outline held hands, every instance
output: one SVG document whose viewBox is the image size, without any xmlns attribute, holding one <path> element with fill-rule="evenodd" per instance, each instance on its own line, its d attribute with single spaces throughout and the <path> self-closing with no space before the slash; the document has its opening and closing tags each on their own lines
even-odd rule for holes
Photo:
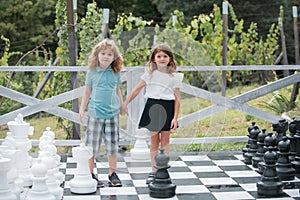
<svg viewBox="0 0 300 200">
<path fill-rule="evenodd" d="M 126 115 L 124 114 L 128 115 L 128 109 L 126 104 L 124 103 L 122 103 L 120 109 L 120 114 L 122 115 Z"/>
</svg>

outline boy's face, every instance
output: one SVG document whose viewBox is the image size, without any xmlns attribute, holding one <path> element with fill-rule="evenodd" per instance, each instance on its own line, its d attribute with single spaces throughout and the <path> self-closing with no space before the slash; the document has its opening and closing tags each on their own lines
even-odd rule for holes
<svg viewBox="0 0 300 200">
<path fill-rule="evenodd" d="M 157 53 L 154 58 L 154 62 L 159 66 L 166 66 L 168 65 L 170 61 L 170 57 L 165 53 L 162 51 L 161 51 Z"/>
<path fill-rule="evenodd" d="M 114 54 L 112 50 L 108 48 L 106 49 L 100 50 L 99 55 L 98 53 L 99 64 L 100 62 L 100 67 L 105 69 L 108 68 L 113 61 L 114 59 Z"/>
</svg>

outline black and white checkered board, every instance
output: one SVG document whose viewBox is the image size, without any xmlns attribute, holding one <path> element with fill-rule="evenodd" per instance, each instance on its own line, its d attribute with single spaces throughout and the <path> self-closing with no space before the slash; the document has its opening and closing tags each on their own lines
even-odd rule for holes
<svg viewBox="0 0 300 200">
<path fill-rule="evenodd" d="M 298 178 L 289 182 L 292 187 L 284 189 L 284 195 L 279 198 L 273 198 L 259 197 L 257 194 L 256 184 L 262 177 L 257 173 L 253 167 L 242 162 L 243 158 L 241 154 L 234 152 L 223 152 L 211 152 L 207 154 L 185 153 L 179 153 L 171 155 L 169 173 L 172 181 L 176 186 L 176 196 L 170 199 L 179 200 L 188 200 L 192 199 L 207 200 L 261 199 L 279 199 L 283 200 L 292 199 L 300 199 L 298 186 L 300 182 Z M 69 182 L 74 176 L 74 172 L 76 165 L 72 157 L 67 157 L 61 166 L 61 171 L 65 174 L 64 191 L 64 200 L 117 200 L 141 200 L 154 199 L 149 196 L 148 186 L 144 182 L 151 169 L 149 160 L 133 160 L 129 153 L 119 154 L 118 161 L 118 168 L 117 173 L 123 184 L 123 187 L 114 188 L 108 186 L 108 165 L 106 156 L 100 156 L 95 165 L 95 172 L 97 171 L 99 179 L 105 183 L 105 187 L 98 189 L 96 193 L 88 195 L 75 195 L 70 192 Z"/>
</svg>

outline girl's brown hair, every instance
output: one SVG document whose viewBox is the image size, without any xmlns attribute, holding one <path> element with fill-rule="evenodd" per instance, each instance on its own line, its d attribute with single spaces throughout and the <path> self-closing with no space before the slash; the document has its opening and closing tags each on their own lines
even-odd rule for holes
<svg viewBox="0 0 300 200">
<path fill-rule="evenodd" d="M 149 60 L 147 64 L 147 68 L 150 74 L 152 74 L 154 70 L 157 70 L 157 64 L 153 61 L 155 61 L 155 55 L 161 51 L 165 53 L 170 57 L 170 61 L 167 67 L 167 72 L 171 74 L 172 73 L 176 71 L 177 66 L 176 62 L 174 58 L 173 52 L 171 48 L 168 44 L 162 43 L 157 45 L 152 48 L 152 52 Z"/>
<path fill-rule="evenodd" d="M 117 73 L 121 71 L 123 67 L 123 59 L 119 49 L 115 43 L 112 39 L 105 39 L 101 41 L 101 42 L 94 46 L 88 60 L 88 68 L 92 70 L 95 70 L 97 66 L 100 66 L 98 55 L 101 50 L 109 49 L 113 51 L 114 55 L 114 60 L 111 64 L 111 67 L 114 73 Z"/>
</svg>

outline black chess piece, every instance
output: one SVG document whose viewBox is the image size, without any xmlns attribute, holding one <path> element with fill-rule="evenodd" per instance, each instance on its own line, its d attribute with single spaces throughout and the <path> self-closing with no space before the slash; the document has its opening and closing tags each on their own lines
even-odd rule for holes
<svg viewBox="0 0 300 200">
<path fill-rule="evenodd" d="M 251 164 L 249 160 L 247 159 L 246 161 L 245 156 L 245 155 L 248 151 L 250 144 L 250 133 L 251 131 L 254 127 L 256 123 L 257 122 L 252 122 L 250 126 L 249 126 L 247 130 L 248 132 L 248 136 L 247 134 L 248 140 L 246 145 L 242 150 L 243 156 L 245 161 L 243 161 L 247 164 Z"/>
<path fill-rule="evenodd" d="M 282 196 L 283 192 L 283 182 L 280 181 L 278 176 L 277 173 L 276 169 L 277 153 L 269 148 L 268 149 L 264 154 L 265 168 L 265 169 L 262 176 L 261 181 L 257 182 L 257 191 L 258 195 L 272 197 L 277 197 Z"/>
<path fill-rule="evenodd" d="M 264 147 L 263 147 L 265 152 L 266 152 L 268 148 L 269 149 L 276 152 L 277 150 L 277 142 L 276 137 L 272 135 L 273 133 L 271 132 L 269 133 L 267 133 L 267 135 L 264 140 Z M 258 173 L 263 174 L 263 173 L 265 169 L 265 162 L 264 160 L 258 163 Z"/>
<path fill-rule="evenodd" d="M 294 161 L 295 160 L 296 150 L 296 141 L 294 137 L 294 136 L 296 133 L 296 125 L 297 121 L 299 121 L 298 119 L 294 118 L 293 119 L 289 124 L 289 130 L 290 134 L 288 135 L 287 136 L 290 141 L 290 155 L 289 157 L 290 161 Z"/>
<path fill-rule="evenodd" d="M 294 137 L 296 144 L 296 151 L 295 160 L 291 162 L 293 166 L 293 167 L 296 171 L 296 177 L 299 178 L 300 178 L 300 145 L 299 147 L 300 143 L 300 130 L 296 130 L 296 135 L 295 133 Z"/>
<path fill-rule="evenodd" d="M 290 142 L 287 137 L 288 136 L 283 136 L 281 141 L 278 144 L 278 149 L 279 149 L 278 153 L 278 157 L 276 165 L 276 170 L 280 180 L 285 181 L 293 180 L 295 177 L 295 170 L 292 166 L 292 164 L 289 159 Z"/>
<path fill-rule="evenodd" d="M 288 129 L 288 121 L 285 119 L 280 119 L 278 123 L 271 125 L 273 126 L 273 130 L 277 132 L 276 133 L 275 136 L 277 140 L 277 145 L 278 143 L 279 142 L 280 142 L 283 136 L 286 136 L 286 132 Z"/>
<path fill-rule="evenodd" d="M 172 183 L 167 169 L 171 167 L 168 164 L 169 160 L 169 156 L 165 154 L 164 155 L 164 150 L 165 149 L 161 148 L 159 154 L 157 154 L 155 158 L 156 164 L 155 168 L 157 169 L 156 173 L 155 174 L 153 182 L 149 183 L 148 187 L 149 189 L 149 193 L 150 197 L 157 198 L 170 198 L 176 195 L 175 194 L 176 185 Z"/>
<path fill-rule="evenodd" d="M 252 130 L 250 131 L 249 136 L 249 147 L 247 152 L 245 153 L 244 158 L 245 160 L 243 161 L 247 164 L 252 164 L 252 159 L 255 155 L 257 151 L 258 146 L 257 145 L 257 137 L 260 132 L 259 128 L 257 127 L 259 126 L 254 126 Z"/>
<path fill-rule="evenodd" d="M 257 151 L 255 155 L 252 159 L 252 165 L 254 168 L 258 168 L 258 164 L 259 162 L 263 162 L 263 156 L 265 152 L 264 146 L 264 142 L 266 135 L 267 137 L 266 129 L 264 128 L 263 127 L 262 132 L 259 133 L 257 137 Z"/>
</svg>

